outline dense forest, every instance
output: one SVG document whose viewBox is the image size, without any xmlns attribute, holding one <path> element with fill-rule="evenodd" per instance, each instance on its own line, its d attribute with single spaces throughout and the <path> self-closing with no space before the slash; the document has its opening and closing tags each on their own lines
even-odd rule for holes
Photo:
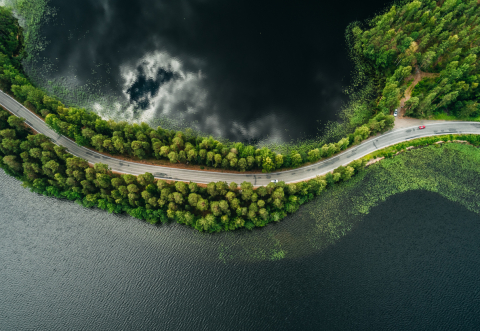
<svg viewBox="0 0 480 331">
<path fill-rule="evenodd" d="M 107 165 L 97 163 L 91 168 L 87 161 L 71 155 L 63 147 L 53 144 L 48 137 L 40 134 L 30 134 L 30 129 L 26 127 L 23 120 L 3 110 L 0 113 L 0 166 L 8 173 L 23 181 L 24 186 L 38 193 L 72 200 L 86 207 L 96 206 L 102 209 L 117 213 L 126 212 L 133 216 L 154 223 L 175 220 L 179 223 L 191 226 L 201 231 L 212 231 L 232 230 L 244 227 L 248 229 L 264 226 L 270 222 L 282 220 L 288 213 L 293 213 L 304 203 L 311 200 L 328 186 L 340 181 L 347 180 L 366 164 L 364 160 L 357 160 L 344 167 L 339 167 L 332 173 L 303 182 L 287 185 L 283 182 L 269 184 L 265 187 L 254 189 L 251 183 L 245 182 L 239 186 L 235 183 L 213 182 L 203 187 L 195 183 L 169 182 L 154 179 L 153 175 L 149 173 L 137 176 L 116 174 L 111 172 Z"/>
<path fill-rule="evenodd" d="M 405 103 L 405 115 L 415 117 L 426 118 L 442 112 L 448 112 L 460 118 L 479 117 L 480 107 L 478 100 L 480 93 L 478 86 L 480 79 L 477 54 L 480 50 L 480 6 L 478 0 L 414 1 L 402 1 L 400 6 L 395 5 L 382 15 L 377 15 L 367 23 L 368 29 L 362 30 L 362 24 L 357 23 L 350 26 L 350 45 L 353 56 L 362 75 L 375 81 L 377 92 L 375 101 L 369 105 L 374 111 L 388 114 L 399 105 L 400 100 L 411 81 L 411 75 L 418 71 L 433 74 L 423 78 L 414 88 L 411 98 Z"/>
<path fill-rule="evenodd" d="M 80 145 L 94 148 L 99 151 L 141 159 L 165 159 L 172 163 L 195 164 L 210 167 L 240 171 L 259 170 L 270 172 L 277 169 L 298 167 L 308 162 L 314 162 L 332 155 L 375 134 L 393 128 L 394 117 L 379 114 L 344 138 L 335 143 L 331 143 L 308 150 L 292 150 L 287 153 L 277 153 L 266 147 L 262 148 L 241 143 L 227 142 L 223 143 L 211 137 L 200 137 L 187 128 L 186 132 L 167 130 L 160 127 L 154 129 L 144 123 L 134 124 L 103 119 L 93 112 L 82 108 L 67 107 L 58 100 L 32 85 L 24 73 L 17 57 L 18 49 L 22 48 L 22 38 L 16 39 L 15 35 L 21 35 L 21 30 L 8 9 L 0 7 L 0 19 L 9 23 L 3 26 L 2 44 L 8 45 L 3 48 L 0 58 L 0 89 L 14 95 L 16 99 L 43 118 L 49 126 L 57 132 L 73 139 Z"/>
<path fill-rule="evenodd" d="M 32 133 L 21 118 L 11 115 L 6 110 L 0 110 L 0 166 L 9 174 L 22 181 L 24 186 L 39 194 L 72 200 L 85 207 L 97 207 L 112 213 L 126 212 L 132 216 L 154 224 L 159 222 L 166 223 L 172 220 L 192 227 L 200 231 L 216 232 L 247 228 L 262 227 L 271 222 L 279 221 L 289 214 L 296 212 L 301 205 L 311 200 L 336 183 L 349 180 L 354 174 L 363 169 L 370 158 L 391 157 L 411 146 L 422 146 L 441 141 L 465 140 L 477 146 L 480 146 L 480 135 L 445 136 L 428 137 L 398 144 L 383 150 L 376 151 L 374 155 L 353 161 L 347 167 L 340 166 L 331 173 L 303 182 L 287 184 L 283 182 L 273 183 L 254 189 L 251 183 L 245 182 L 241 184 L 221 182 L 213 182 L 203 187 L 195 183 L 171 182 L 156 179 L 149 173 L 137 176 L 126 174 L 122 175 L 114 173 L 104 164 L 98 163 L 91 167 L 87 161 L 69 154 L 64 147 L 53 144 L 47 136 Z"/>
</svg>

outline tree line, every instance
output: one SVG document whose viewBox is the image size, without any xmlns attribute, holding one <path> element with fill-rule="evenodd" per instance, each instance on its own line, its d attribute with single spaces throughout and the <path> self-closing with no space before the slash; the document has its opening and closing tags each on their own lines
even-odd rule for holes
<svg viewBox="0 0 480 331">
<path fill-rule="evenodd" d="M 125 213 L 153 224 L 174 221 L 194 228 L 200 231 L 214 232 L 227 231 L 244 228 L 251 229 L 264 226 L 272 222 L 278 222 L 289 214 L 296 212 L 301 205 L 311 200 L 336 183 L 346 181 L 363 168 L 372 155 L 353 161 L 346 166 L 340 166 L 331 173 L 302 182 L 287 184 L 281 182 L 255 188 L 248 182 L 240 183 L 212 182 L 205 186 L 190 183 L 160 180 L 148 173 L 137 176 L 126 174 L 122 175 L 114 173 L 104 164 L 98 163 L 91 167 L 87 161 L 69 154 L 64 147 L 53 144 L 48 137 L 41 134 L 31 134 L 31 130 L 24 125 L 24 120 L 10 114 L 4 110 L 0 110 L 0 165 L 7 173 L 22 181 L 24 186 L 37 193 L 71 200 L 85 207 L 97 207 L 112 213 Z M 447 135 L 421 138 L 414 141 L 404 142 L 374 153 L 373 157 L 390 157 L 410 146 L 428 145 L 440 141 L 466 140 L 476 146 L 480 145 L 480 135 Z"/>
<path fill-rule="evenodd" d="M 266 147 L 262 148 L 238 142 L 222 142 L 211 137 L 198 136 L 188 129 L 183 132 L 164 129 L 159 126 L 155 129 L 144 123 L 134 124 L 103 119 L 93 112 L 82 108 L 68 107 L 55 98 L 47 95 L 41 90 L 33 86 L 23 72 L 20 63 L 12 50 L 20 47 L 22 40 L 15 38 L 9 41 L 13 45 L 1 50 L 6 52 L 0 54 L 0 87 L 5 91 L 10 91 L 19 102 L 42 117 L 49 126 L 58 133 L 74 139 L 77 144 L 94 148 L 100 152 L 107 152 L 114 155 L 121 155 L 141 159 L 159 159 L 168 160 L 172 163 L 190 164 L 241 171 L 258 170 L 269 172 L 284 168 L 293 168 L 328 157 L 345 149 L 353 144 L 357 144 L 372 135 L 393 128 L 394 118 L 380 113 L 362 126 L 358 127 L 349 136 L 334 142 L 308 150 L 293 150 L 287 153 L 278 153 Z M 7 9 L 0 7 L 0 17 L 12 17 Z M 21 33 L 17 23 L 17 29 L 9 34 Z"/>
<path fill-rule="evenodd" d="M 112 213 L 128 212 L 131 216 L 153 223 L 175 221 L 192 227 L 200 231 L 216 232 L 247 228 L 261 227 L 271 222 L 275 222 L 298 210 L 299 206 L 311 200 L 336 182 L 346 181 L 365 165 L 365 161 L 355 160 L 345 167 L 341 166 L 325 176 L 320 176 L 305 182 L 287 184 L 283 182 L 273 183 L 254 189 L 251 183 L 244 182 L 239 185 L 235 183 L 213 182 L 204 187 L 192 182 L 169 182 L 155 178 L 150 172 L 137 176 L 126 174 L 122 175 L 114 173 L 104 164 L 98 163 L 91 167 L 87 161 L 69 154 L 64 147 L 53 144 L 48 137 L 41 134 L 30 134 L 30 130 L 24 125 L 24 120 L 0 110 L 0 166 L 9 174 L 23 181 L 23 185 L 38 193 L 74 201 L 85 207 L 97 207 Z"/>
<path fill-rule="evenodd" d="M 389 10 L 367 22 L 367 28 L 363 30 L 361 24 L 353 24 L 349 32 L 351 51 L 361 72 L 375 81 L 377 93 L 377 98 L 372 105 L 375 111 L 387 114 L 399 106 L 399 101 L 408 87 L 404 79 L 417 70 L 436 74 L 435 77 L 424 78 L 414 89 L 411 97 L 405 104 L 406 115 L 424 118 L 446 110 L 460 118 L 466 118 L 480 115 L 480 106 L 478 102 L 480 91 L 478 87 L 480 80 L 480 74 L 477 55 L 480 50 L 480 6 L 478 0 L 447 0 L 437 1 L 431 0 L 415 1 L 404 1 L 399 5 L 393 5 Z"/>
</svg>

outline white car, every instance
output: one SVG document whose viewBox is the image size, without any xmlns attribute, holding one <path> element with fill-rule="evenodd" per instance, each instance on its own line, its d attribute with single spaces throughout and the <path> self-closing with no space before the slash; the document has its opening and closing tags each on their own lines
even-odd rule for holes
<svg viewBox="0 0 480 331">
<path fill-rule="evenodd" d="M 394 114 L 393 113 L 394 117 L 397 117 L 398 113 L 398 109 L 395 109 Z"/>
<path fill-rule="evenodd" d="M 271 179 L 271 182 L 276 184 L 277 182 L 278 184 L 278 180 L 277 179 L 273 179 L 272 181 Z"/>
</svg>

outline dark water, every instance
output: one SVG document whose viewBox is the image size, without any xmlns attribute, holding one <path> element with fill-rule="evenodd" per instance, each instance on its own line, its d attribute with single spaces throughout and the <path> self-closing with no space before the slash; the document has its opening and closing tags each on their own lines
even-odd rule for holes
<svg viewBox="0 0 480 331">
<path fill-rule="evenodd" d="M 218 259 L 218 244 L 240 239 L 243 233 L 215 236 L 204 236 L 176 225 L 157 228 L 124 216 L 113 216 L 97 210 L 85 210 L 74 204 L 37 196 L 21 188 L 18 183 L 2 173 L 0 177 L 0 330 L 305 330 L 475 330 L 480 324 L 480 240 L 480 216 L 433 193 L 417 191 L 396 195 L 373 209 L 367 218 L 342 239 L 325 250 L 302 258 L 252 263 L 233 260 L 226 264 Z M 273 230 L 269 226 L 263 233 Z"/>
<path fill-rule="evenodd" d="M 118 96 L 131 105 L 113 114 L 122 113 L 127 120 L 135 114 L 145 121 L 165 117 L 193 125 L 204 132 L 237 140 L 248 139 L 269 139 L 279 141 L 288 141 L 293 138 L 316 136 L 327 121 L 337 119 L 336 115 L 347 98 L 342 91 L 350 82 L 353 67 L 348 57 L 344 35 L 347 25 L 356 20 L 363 20 L 372 16 L 390 2 L 384 0 L 366 1 L 304 1 L 296 4 L 290 1 L 148 0 L 129 1 L 123 0 L 50 0 L 50 6 L 58 8 L 58 14 L 52 23 L 44 27 L 42 34 L 51 42 L 38 59 L 45 59 L 58 71 L 49 73 L 47 77 L 69 77 L 72 84 L 78 86 L 100 80 L 106 84 L 102 89 Z"/>
</svg>

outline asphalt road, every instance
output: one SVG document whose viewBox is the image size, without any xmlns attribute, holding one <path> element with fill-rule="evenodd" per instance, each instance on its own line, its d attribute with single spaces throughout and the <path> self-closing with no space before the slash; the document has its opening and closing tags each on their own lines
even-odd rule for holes
<svg viewBox="0 0 480 331">
<path fill-rule="evenodd" d="M 105 156 L 80 146 L 50 129 L 42 120 L 11 97 L 0 91 L 0 104 L 14 114 L 25 119 L 26 124 L 41 133 L 51 138 L 54 143 L 66 147 L 71 154 L 82 158 L 91 163 L 96 163 L 100 162 L 109 165 L 113 171 L 138 175 L 147 172 L 151 173 L 157 178 L 190 182 L 205 183 L 221 181 L 241 183 L 245 181 L 250 182 L 255 185 L 267 185 L 273 178 L 287 183 L 301 181 L 330 172 L 341 165 L 345 165 L 376 150 L 410 139 L 428 136 L 454 133 L 455 134 L 463 133 L 480 134 L 480 122 L 448 122 L 427 124 L 425 129 L 419 130 L 418 127 L 400 128 L 370 139 L 327 160 L 292 170 L 263 174 L 240 174 L 180 169 L 129 162 Z"/>
</svg>

